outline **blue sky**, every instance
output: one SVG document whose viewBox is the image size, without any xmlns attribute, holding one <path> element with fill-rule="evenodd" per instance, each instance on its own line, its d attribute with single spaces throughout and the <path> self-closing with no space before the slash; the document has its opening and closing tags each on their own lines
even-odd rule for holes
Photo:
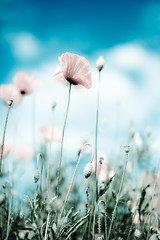
<svg viewBox="0 0 160 240">
<path fill-rule="evenodd" d="M 89 60 L 92 72 L 96 72 L 95 62 L 100 55 L 104 56 L 105 63 L 105 67 L 102 73 L 102 83 L 100 105 L 100 123 L 99 144 L 101 149 L 106 150 L 107 154 L 111 154 L 113 145 L 116 142 L 116 149 L 121 150 L 127 139 L 129 129 L 132 122 L 141 135 L 145 130 L 147 125 L 151 123 L 155 137 L 154 143 L 157 150 L 160 143 L 159 133 L 160 112 L 158 111 L 160 99 L 159 89 L 160 63 L 160 1 L 156 0 L 127 1 L 84 1 L 66 0 L 59 1 L 7 0 L 0 0 L 0 83 L 11 83 L 16 71 L 25 71 L 33 74 L 43 82 L 43 88 L 36 92 L 36 113 L 37 141 L 39 144 L 38 128 L 42 125 L 51 122 L 50 106 L 52 101 L 57 101 L 56 115 L 55 124 L 62 129 L 63 123 L 68 91 L 65 85 L 64 86 L 53 79 L 53 73 L 58 64 L 58 57 L 64 52 L 73 52 L 86 57 Z M 66 148 L 72 149 L 74 143 L 75 150 L 78 144 L 86 138 L 94 144 L 95 113 L 96 101 L 97 81 L 96 76 L 93 80 L 93 88 L 89 91 L 85 89 L 79 90 L 74 88 L 72 92 L 72 102 L 70 107 L 69 120 L 67 128 L 69 139 L 66 143 Z M 9 124 L 8 134 L 11 139 L 15 133 L 9 134 L 9 132 L 15 132 L 11 129 L 18 119 L 22 121 L 18 124 L 19 142 L 23 139 L 24 143 L 29 145 L 32 141 L 31 126 L 30 128 L 31 120 L 28 116 L 31 114 L 32 96 L 26 96 L 21 105 L 13 111 L 11 117 L 13 124 Z M 0 101 L 0 107 L 2 112 L 2 116 L 0 126 L 2 132 L 6 109 Z M 21 114 L 22 108 L 26 115 Z M 106 126 L 106 132 L 103 131 Z"/>
</svg>

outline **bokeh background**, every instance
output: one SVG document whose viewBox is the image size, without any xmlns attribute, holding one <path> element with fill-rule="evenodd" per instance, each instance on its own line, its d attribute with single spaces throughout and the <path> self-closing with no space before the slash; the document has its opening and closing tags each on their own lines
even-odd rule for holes
<svg viewBox="0 0 160 240">
<path fill-rule="evenodd" d="M 123 0 L 82 1 L 64 0 L 59 1 L 7 0 L 0 0 L 0 84 L 12 83 L 16 71 L 23 71 L 32 74 L 42 81 L 43 86 L 34 93 L 24 97 L 20 105 L 12 109 L 9 119 L 6 138 L 18 146 L 30 148 L 34 148 L 38 153 L 40 144 L 44 141 L 38 129 L 43 125 L 54 123 L 54 125 L 62 129 L 65 115 L 68 93 L 68 85 L 58 82 L 53 76 L 53 72 L 59 64 L 58 57 L 65 52 L 75 53 L 87 58 L 90 63 L 90 67 L 93 74 L 92 89 L 79 88 L 73 87 L 64 147 L 65 160 L 76 157 L 78 146 L 81 142 L 86 141 L 94 145 L 94 141 L 96 110 L 96 102 L 98 75 L 95 62 L 99 56 L 104 56 L 105 66 L 102 72 L 100 99 L 98 150 L 103 151 L 114 166 L 118 165 L 124 155 L 123 145 L 128 141 L 131 129 L 135 129 L 138 134 L 138 144 L 143 144 L 143 138 L 149 128 L 152 132 L 150 143 L 152 153 L 150 169 L 154 169 L 159 156 L 160 142 L 160 112 L 159 108 L 160 96 L 160 0 L 154 0 L 129 1 Z M 30 161 L 20 163 L 20 175 L 24 175 L 25 179 L 32 178 L 34 170 L 31 158 Z M 0 134 L 2 138 L 7 108 L 0 100 Z M 51 107 L 53 101 L 57 102 L 53 123 Z M 54 142 L 53 149 L 60 149 L 60 144 Z M 33 110 L 33 100 L 36 104 Z"/>
</svg>

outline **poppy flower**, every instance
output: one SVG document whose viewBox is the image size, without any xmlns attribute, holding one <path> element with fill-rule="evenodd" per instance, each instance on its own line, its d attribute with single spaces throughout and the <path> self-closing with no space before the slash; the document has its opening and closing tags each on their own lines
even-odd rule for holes
<svg viewBox="0 0 160 240">
<path fill-rule="evenodd" d="M 17 88 L 14 84 L 2 84 L 0 87 L 0 96 L 5 105 L 8 106 L 8 100 L 13 100 L 12 106 L 18 105 L 20 103 L 22 96 Z"/>
<path fill-rule="evenodd" d="M 24 72 L 17 72 L 14 78 L 14 82 L 17 87 L 22 95 L 26 94 L 30 94 L 31 93 L 40 87 L 41 87 L 41 82 L 36 78 L 32 75 Z"/>
<path fill-rule="evenodd" d="M 61 130 L 55 127 L 53 127 L 49 125 L 43 125 L 40 129 L 41 134 L 44 139 L 48 142 L 57 141 L 57 142 L 61 142 L 62 134 Z"/>
<path fill-rule="evenodd" d="M 68 53 L 64 53 L 59 57 L 59 61 L 60 65 L 56 70 L 54 74 L 54 75 L 57 79 L 64 80 L 64 81 L 74 85 L 81 85 L 89 89 L 91 88 L 91 74 L 89 66 L 89 63 L 85 57 L 82 57 L 76 54 Z"/>
</svg>

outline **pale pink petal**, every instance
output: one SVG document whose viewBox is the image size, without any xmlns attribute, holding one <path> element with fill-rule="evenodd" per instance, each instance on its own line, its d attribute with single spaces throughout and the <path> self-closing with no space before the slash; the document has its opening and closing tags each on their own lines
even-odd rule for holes
<svg viewBox="0 0 160 240">
<path fill-rule="evenodd" d="M 41 81 L 40 81 L 32 75 L 27 73 L 21 72 L 17 72 L 14 78 L 14 82 L 17 87 L 19 90 L 21 94 L 27 94 L 31 93 L 41 87 L 42 85 Z"/>
<path fill-rule="evenodd" d="M 62 75 L 65 80 L 74 85 L 81 85 L 89 89 L 90 87 L 91 89 L 91 73 L 89 67 L 89 63 L 86 58 L 80 56 L 76 54 L 67 53 L 63 53 L 59 58 L 60 65 L 60 69 L 59 73 L 53 75 L 56 76 L 58 79 L 58 77 L 62 79 Z"/>
<path fill-rule="evenodd" d="M 48 142 L 54 141 L 61 142 L 62 136 L 62 131 L 56 127 L 53 127 L 49 125 L 45 125 L 40 128 L 40 132 L 43 138 Z"/>
<path fill-rule="evenodd" d="M 22 161 L 25 161 L 33 159 L 34 155 L 34 153 L 32 149 L 30 148 L 19 146 L 20 147 L 16 147 L 18 146 L 14 147 L 11 154 L 17 158 L 18 159 Z"/>
<path fill-rule="evenodd" d="M 12 143 L 10 141 L 6 140 L 5 139 L 3 150 L 3 157 L 4 157 L 9 154 L 12 148 Z M 1 155 L 2 141 L 1 139 L 0 142 L 0 155 Z"/>
<path fill-rule="evenodd" d="M 20 103 L 22 96 L 17 88 L 14 84 L 5 84 L 7 85 L 2 84 L 0 87 L 0 96 L 5 105 L 8 105 L 8 100 L 13 100 L 12 106 L 18 105 Z"/>
</svg>

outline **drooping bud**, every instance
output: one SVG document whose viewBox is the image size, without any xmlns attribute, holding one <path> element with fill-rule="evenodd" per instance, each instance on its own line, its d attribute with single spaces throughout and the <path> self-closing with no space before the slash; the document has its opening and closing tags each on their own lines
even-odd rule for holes
<svg viewBox="0 0 160 240">
<path fill-rule="evenodd" d="M 104 60 L 102 56 L 100 56 L 97 61 L 96 64 L 97 67 L 100 72 L 103 68 L 104 66 Z"/>
<path fill-rule="evenodd" d="M 36 169 L 34 176 L 34 181 L 35 183 L 38 182 L 40 174 L 38 169 Z"/>
<path fill-rule="evenodd" d="M 130 153 L 129 152 L 130 147 L 127 143 L 124 147 L 126 154 Z"/>
<path fill-rule="evenodd" d="M 8 100 L 8 107 L 11 107 L 12 106 L 13 100 Z"/>
<path fill-rule="evenodd" d="M 88 162 L 85 167 L 84 170 L 84 174 L 85 178 L 91 177 L 90 176 L 92 172 L 92 163 L 90 162 Z"/>
</svg>

